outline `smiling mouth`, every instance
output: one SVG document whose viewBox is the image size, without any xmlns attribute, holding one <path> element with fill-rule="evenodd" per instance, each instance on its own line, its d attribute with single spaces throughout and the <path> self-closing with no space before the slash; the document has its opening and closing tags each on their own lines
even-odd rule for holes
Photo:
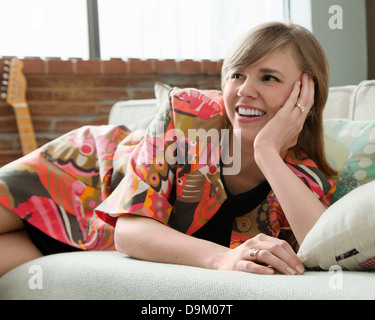
<svg viewBox="0 0 375 320">
<path fill-rule="evenodd" d="M 241 116 L 248 117 L 260 117 L 265 115 L 266 114 L 265 112 L 258 109 L 248 108 L 241 107 L 237 107 L 236 109 L 237 113 Z"/>
</svg>

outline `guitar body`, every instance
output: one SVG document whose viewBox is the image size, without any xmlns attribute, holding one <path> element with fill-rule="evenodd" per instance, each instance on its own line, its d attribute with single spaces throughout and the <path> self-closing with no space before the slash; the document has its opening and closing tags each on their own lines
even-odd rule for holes
<svg viewBox="0 0 375 320">
<path fill-rule="evenodd" d="M 3 79 L 2 83 L 3 85 L 2 90 L 3 91 L 2 97 L 6 98 L 6 102 L 13 107 L 15 113 L 22 151 L 24 156 L 37 148 L 37 144 L 29 110 L 26 100 L 26 92 L 27 84 L 26 79 L 23 73 L 23 61 L 13 58 L 4 67 Z"/>
</svg>

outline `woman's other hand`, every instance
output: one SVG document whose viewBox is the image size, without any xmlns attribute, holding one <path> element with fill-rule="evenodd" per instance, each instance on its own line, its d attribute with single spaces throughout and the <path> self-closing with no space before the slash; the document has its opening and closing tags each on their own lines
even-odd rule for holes
<svg viewBox="0 0 375 320">
<path fill-rule="evenodd" d="M 260 274 L 274 274 L 275 272 L 279 272 L 283 274 L 291 275 L 302 274 L 304 271 L 304 266 L 292 248 L 286 241 L 271 237 L 264 234 L 260 234 L 249 240 L 236 248 L 228 251 L 224 254 L 221 263 L 218 264 L 218 269 L 241 271 L 246 272 Z"/>
</svg>

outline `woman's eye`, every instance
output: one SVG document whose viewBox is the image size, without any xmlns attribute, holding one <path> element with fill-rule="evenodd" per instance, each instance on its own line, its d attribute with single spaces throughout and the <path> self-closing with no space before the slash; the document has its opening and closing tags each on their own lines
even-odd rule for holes
<svg viewBox="0 0 375 320">
<path fill-rule="evenodd" d="M 239 73 L 234 73 L 232 77 L 234 79 L 243 79 L 243 76 Z"/>
<path fill-rule="evenodd" d="M 273 76 L 269 75 L 265 75 L 264 77 L 263 75 L 262 81 L 273 81 L 280 82 L 279 79 Z"/>
</svg>

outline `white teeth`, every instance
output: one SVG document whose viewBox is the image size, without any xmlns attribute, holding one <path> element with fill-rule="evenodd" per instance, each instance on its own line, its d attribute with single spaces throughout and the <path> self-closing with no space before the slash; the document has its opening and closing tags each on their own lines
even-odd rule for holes
<svg viewBox="0 0 375 320">
<path fill-rule="evenodd" d="M 265 112 L 259 110 L 251 109 L 249 109 L 240 107 L 238 108 L 238 112 L 240 115 L 249 116 L 261 116 L 265 114 Z"/>
</svg>

